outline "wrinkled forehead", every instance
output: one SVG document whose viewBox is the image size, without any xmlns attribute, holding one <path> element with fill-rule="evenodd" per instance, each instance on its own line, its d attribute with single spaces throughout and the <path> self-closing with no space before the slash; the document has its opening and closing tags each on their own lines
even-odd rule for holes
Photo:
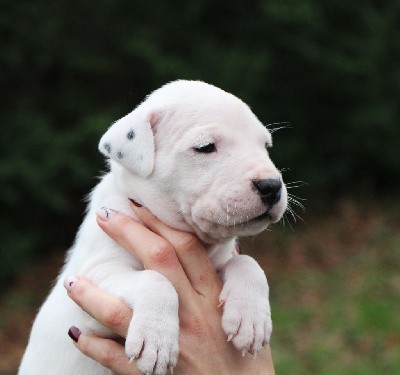
<svg viewBox="0 0 400 375">
<path fill-rule="evenodd" d="M 163 137 L 172 137 L 177 140 L 190 142 L 203 139 L 205 141 L 207 137 L 214 138 L 220 138 L 229 135 L 229 137 L 236 137 L 255 140 L 259 142 L 271 144 L 272 142 L 271 135 L 254 114 L 249 107 L 239 100 L 214 101 L 205 103 L 180 103 L 176 105 L 163 129 Z"/>
</svg>

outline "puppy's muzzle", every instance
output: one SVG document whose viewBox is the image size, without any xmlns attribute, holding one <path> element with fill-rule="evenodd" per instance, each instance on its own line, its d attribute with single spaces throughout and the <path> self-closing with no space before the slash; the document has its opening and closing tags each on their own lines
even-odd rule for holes
<svg viewBox="0 0 400 375">
<path fill-rule="evenodd" d="M 263 203 L 270 208 L 274 206 L 279 201 L 281 197 L 282 187 L 282 181 L 279 179 L 253 179 L 252 182 Z"/>
</svg>

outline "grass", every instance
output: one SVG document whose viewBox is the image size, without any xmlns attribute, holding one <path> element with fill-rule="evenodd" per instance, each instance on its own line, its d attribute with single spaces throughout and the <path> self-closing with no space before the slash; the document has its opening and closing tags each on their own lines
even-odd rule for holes
<svg viewBox="0 0 400 375">
<path fill-rule="evenodd" d="M 353 202 L 344 202 L 330 215 L 306 217 L 307 225 L 296 225 L 294 232 L 287 228 L 274 227 L 272 232 L 242 242 L 243 252 L 252 254 L 260 263 L 268 275 L 270 286 L 270 296 L 274 328 L 271 344 L 277 374 L 318 375 L 397 374 L 400 366 L 400 208 L 380 209 L 358 205 Z M 62 262 L 62 256 L 56 258 L 20 277 L 9 291 L 1 295 L 0 314 L 0 375 L 15 373 L 27 339 L 31 322 L 38 306 Z"/>
<path fill-rule="evenodd" d="M 286 275 L 283 282 L 275 280 L 271 285 L 272 293 L 271 297 L 274 326 L 272 345 L 277 374 L 321 374 L 325 375 L 336 374 L 395 374 L 400 368 L 400 288 L 399 272 L 377 260 L 381 254 L 373 254 L 371 248 L 351 259 L 338 269 L 333 271 L 301 270 Z M 399 264 L 399 257 L 392 259 Z M 393 250 L 399 249 L 399 242 Z"/>
</svg>

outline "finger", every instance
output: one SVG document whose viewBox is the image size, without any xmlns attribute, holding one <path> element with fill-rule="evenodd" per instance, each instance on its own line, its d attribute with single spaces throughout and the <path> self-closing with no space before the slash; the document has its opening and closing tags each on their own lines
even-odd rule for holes
<svg viewBox="0 0 400 375">
<path fill-rule="evenodd" d="M 123 247 L 137 257 L 143 263 L 145 268 L 157 271 L 166 276 L 173 285 L 180 296 L 187 296 L 191 293 L 193 293 L 193 289 L 177 257 L 174 247 L 165 239 L 156 234 L 138 222 L 128 216 L 109 209 L 104 209 L 98 212 L 97 220 L 98 224 L 106 233 Z M 108 210 L 106 216 L 103 210 Z"/>
<path fill-rule="evenodd" d="M 119 335 L 125 338 L 129 324 L 132 318 L 132 311 L 125 302 L 92 284 L 90 281 L 80 276 L 76 277 L 70 276 L 64 280 L 64 285 L 70 298 L 75 302 L 85 311 L 96 320 Z"/>
<path fill-rule="evenodd" d="M 180 262 L 184 270 L 194 289 L 200 294 L 213 295 L 219 294 L 221 286 L 221 282 L 208 256 L 206 249 L 197 237 L 191 233 L 182 231 L 172 228 L 164 223 L 152 214 L 146 208 L 136 205 L 132 201 L 132 207 L 143 223 L 152 231 L 171 243 L 175 249 Z"/>
<path fill-rule="evenodd" d="M 140 375 L 139 371 L 136 367 L 134 363 L 129 363 L 129 359 L 125 353 L 124 347 L 120 344 L 112 340 L 99 337 L 85 335 L 81 333 L 75 344 L 76 346 L 82 353 L 98 362 L 111 370 L 118 375 Z"/>
<path fill-rule="evenodd" d="M 268 344 L 266 348 L 267 365 L 266 369 L 268 374 L 273 375 L 275 375 L 275 371 L 273 363 L 272 355 L 270 346 Z"/>
</svg>

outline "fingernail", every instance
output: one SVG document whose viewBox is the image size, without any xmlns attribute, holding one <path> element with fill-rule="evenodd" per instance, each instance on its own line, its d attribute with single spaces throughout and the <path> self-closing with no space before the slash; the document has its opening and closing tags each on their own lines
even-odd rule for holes
<svg viewBox="0 0 400 375">
<path fill-rule="evenodd" d="M 106 207 L 101 207 L 96 213 L 99 218 L 104 221 L 107 221 L 118 213 L 114 210 Z"/>
<path fill-rule="evenodd" d="M 77 278 L 73 276 L 69 276 L 65 278 L 64 283 L 64 287 L 69 291 L 71 291 L 73 287 L 77 281 Z"/>
<path fill-rule="evenodd" d="M 78 340 L 81 334 L 81 332 L 78 327 L 73 326 L 68 330 L 68 334 L 71 339 L 75 342 L 78 342 Z"/>
<path fill-rule="evenodd" d="M 131 198 L 128 198 L 132 204 L 136 206 L 137 207 L 141 207 L 143 206 Z"/>
</svg>

